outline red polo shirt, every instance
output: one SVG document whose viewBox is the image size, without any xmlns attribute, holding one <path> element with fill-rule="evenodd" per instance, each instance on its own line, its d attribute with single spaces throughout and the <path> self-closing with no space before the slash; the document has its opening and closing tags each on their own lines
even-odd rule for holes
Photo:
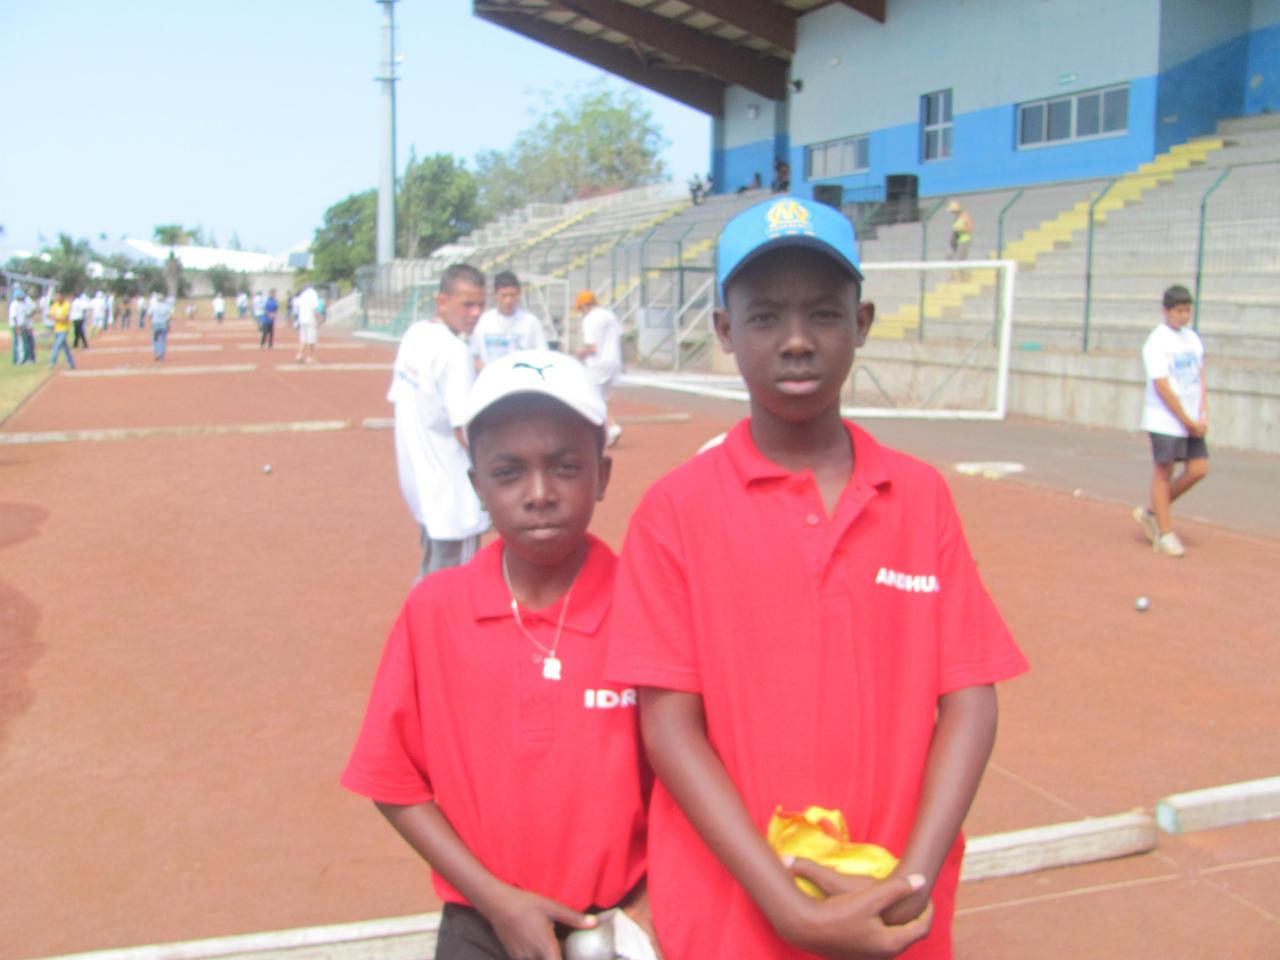
<svg viewBox="0 0 1280 960">
<path fill-rule="evenodd" d="M 811 472 L 789 473 L 758 452 L 745 419 L 730 432 L 725 442 L 673 471 L 652 487 L 631 520 L 617 579 L 607 676 L 619 682 L 699 693 L 704 701 L 709 738 L 762 834 L 776 807 L 799 811 L 812 804 L 844 811 L 853 840 L 879 844 L 901 856 L 913 824 L 940 695 L 960 688 L 1003 680 L 1025 671 L 1026 663 L 978 577 L 947 487 L 936 469 L 883 446 L 850 422 L 856 467 L 830 518 Z M 667 956 L 745 960 L 807 957 L 780 940 L 745 891 L 709 850 L 659 781 L 650 808 L 650 890 L 659 939 Z M 905 957 L 950 957 L 950 923 L 963 843 L 958 841 L 936 883 L 933 933 Z"/>
<path fill-rule="evenodd" d="M 614 906 L 644 875 L 646 773 L 642 767 L 634 690 L 602 681 L 616 557 L 604 543 L 591 536 L 588 556 L 573 589 L 558 650 L 563 673 L 559 681 L 546 680 L 533 657 L 537 650 L 516 625 L 501 570 L 501 540 L 485 548 L 469 564 L 432 574 L 414 587 L 388 639 L 358 741 L 340 782 L 350 790 L 380 802 L 404 805 L 435 801 L 470 851 L 500 880 L 578 908 Z M 559 601 L 542 611 L 520 613 L 527 629 L 550 649 L 561 610 Z M 434 888 L 444 902 L 466 903 L 466 899 L 436 873 Z"/>
</svg>

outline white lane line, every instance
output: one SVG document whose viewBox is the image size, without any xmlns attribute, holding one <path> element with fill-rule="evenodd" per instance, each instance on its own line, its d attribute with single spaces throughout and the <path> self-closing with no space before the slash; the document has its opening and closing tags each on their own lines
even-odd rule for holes
<svg viewBox="0 0 1280 960">
<path fill-rule="evenodd" d="M 79 379 L 88 378 L 147 376 L 176 376 L 251 372 L 259 368 L 254 364 L 229 364 L 225 365 L 132 367 L 65 371 L 61 375 Z"/>
<path fill-rule="evenodd" d="M 0 445 L 13 445 L 132 439 L 167 436 L 233 435 L 279 433 L 306 433 L 339 431 L 353 429 L 352 420 L 316 420 L 269 423 L 120 428 L 13 433 L 0 433 Z"/>
</svg>

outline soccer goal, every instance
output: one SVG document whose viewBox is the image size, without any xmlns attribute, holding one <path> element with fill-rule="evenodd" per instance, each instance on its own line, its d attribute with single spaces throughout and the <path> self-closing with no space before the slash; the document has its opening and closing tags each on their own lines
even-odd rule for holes
<svg viewBox="0 0 1280 960">
<path fill-rule="evenodd" d="M 1017 264 L 1014 260 L 982 260 L 976 261 L 864 262 L 863 300 L 876 303 L 876 319 L 866 344 L 859 350 L 846 390 L 844 413 L 855 418 L 878 417 L 956 419 L 1003 419 L 1006 412 Z"/>
</svg>

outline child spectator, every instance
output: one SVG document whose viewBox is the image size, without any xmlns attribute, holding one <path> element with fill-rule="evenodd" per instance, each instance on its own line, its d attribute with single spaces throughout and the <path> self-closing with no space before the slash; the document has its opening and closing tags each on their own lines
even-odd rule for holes
<svg viewBox="0 0 1280 960">
<path fill-rule="evenodd" d="M 596 925 L 592 912 L 628 901 L 628 911 L 644 912 L 645 779 L 636 724 L 635 691 L 604 683 L 603 670 L 615 558 L 609 547 L 586 532 L 597 500 L 603 498 L 612 466 L 604 451 L 605 406 L 581 364 L 561 353 L 533 351 L 513 353 L 482 370 L 467 403 L 466 426 L 472 481 L 500 536 L 467 564 L 434 572 L 415 585 L 387 642 L 357 745 L 341 782 L 373 800 L 392 825 L 432 867 L 435 890 L 444 903 L 437 958 L 561 957 L 559 941 L 572 929 Z"/>
<path fill-rule="evenodd" d="M 64 354 L 69 368 L 74 370 L 76 367 L 70 347 L 67 341 L 72 329 L 72 323 L 69 317 L 70 311 L 70 304 L 65 293 L 59 292 L 55 296 L 47 314 L 53 325 L 54 341 L 50 358 L 50 368 L 56 367 L 58 358 L 60 353 Z"/>
<path fill-rule="evenodd" d="M 1141 427 L 1149 433 L 1154 463 L 1150 490 L 1151 507 L 1136 506 L 1132 514 L 1149 538 L 1156 552 L 1172 557 L 1183 557 L 1186 549 L 1171 525 L 1171 505 L 1207 475 L 1209 454 L 1205 438 L 1208 427 L 1207 391 L 1203 374 L 1204 346 L 1197 333 L 1190 328 L 1193 299 L 1185 286 L 1174 285 L 1163 294 L 1163 320 L 1147 337 L 1142 352 L 1146 381 Z M 1175 479 L 1175 465 L 1180 462 L 1185 466 Z"/>
<path fill-rule="evenodd" d="M 468 264 L 453 264 L 441 274 L 433 319 L 415 321 L 405 332 L 398 348 L 387 398 L 393 405 L 397 469 L 402 496 L 418 525 L 422 552 L 418 575 L 469 562 L 479 547 L 480 536 L 490 525 L 468 477 L 469 462 L 463 430 L 467 400 L 477 372 L 467 341 L 485 305 L 485 279 L 483 273 Z"/>
<path fill-rule="evenodd" d="M 718 445 L 673 471 L 649 490 L 631 521 L 619 567 L 607 677 L 640 687 L 642 734 L 658 780 L 650 809 L 650 869 L 654 919 L 662 950 L 669 957 L 894 957 L 914 942 L 909 958 L 951 957 L 950 930 L 963 847 L 959 832 L 994 742 L 997 701 L 992 683 L 1017 675 L 1027 666 L 977 574 L 946 484 L 935 469 L 880 444 L 840 414 L 841 389 L 874 318 L 874 304 L 860 301 L 861 279 L 852 225 L 836 210 L 787 196 L 757 204 L 730 221 L 719 240 L 717 269 L 724 307 L 714 315 L 718 339 L 735 358 L 750 395 L 750 414 Z M 853 841 L 884 846 L 899 862 L 888 878 L 849 877 L 806 860 L 785 862 L 766 841 L 766 826 L 777 810 L 801 811 L 813 805 L 843 813 Z M 814 900 L 796 887 L 796 876 L 815 883 L 828 896 Z"/>
<path fill-rule="evenodd" d="M 494 282 L 495 306 L 482 313 L 471 335 L 470 344 L 478 369 L 512 352 L 523 350 L 546 349 L 547 343 L 541 320 L 521 306 L 521 285 L 515 273 L 504 271 L 496 276 Z"/>
</svg>

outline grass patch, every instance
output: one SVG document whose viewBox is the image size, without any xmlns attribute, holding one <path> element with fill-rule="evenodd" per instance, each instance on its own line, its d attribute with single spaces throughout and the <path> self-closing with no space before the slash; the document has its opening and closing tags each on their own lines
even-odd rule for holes
<svg viewBox="0 0 1280 960">
<path fill-rule="evenodd" d="M 8 418 L 24 399 L 32 393 L 50 374 L 47 361 L 18 366 L 10 365 L 8 356 L 0 357 L 0 417 L 0 423 Z"/>
</svg>

